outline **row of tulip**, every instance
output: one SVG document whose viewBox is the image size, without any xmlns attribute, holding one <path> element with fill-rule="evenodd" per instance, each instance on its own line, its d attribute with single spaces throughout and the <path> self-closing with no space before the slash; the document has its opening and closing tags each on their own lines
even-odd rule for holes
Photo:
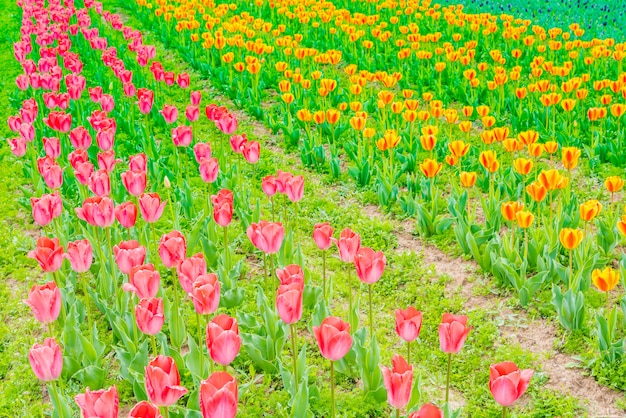
<svg viewBox="0 0 626 418">
<path fill-rule="evenodd" d="M 19 135 L 8 142 L 33 182 L 32 217 L 44 233 L 28 256 L 36 260 L 49 282 L 33 286 L 26 301 L 39 321 L 47 325 L 47 339 L 31 348 L 29 358 L 34 373 L 48 384 L 57 417 L 72 416 L 67 380 L 88 387 L 74 398 L 84 417 L 114 417 L 119 413 L 119 397 L 116 387 L 102 388 L 109 375 L 107 359 L 112 352 L 120 365 L 120 376 L 130 384 L 137 402 L 128 414 L 133 417 L 184 416 L 234 417 L 238 408 L 240 370 L 232 364 L 241 351 L 271 374 L 281 374 L 295 416 L 308 415 L 309 382 L 305 345 L 298 354 L 296 324 L 303 318 L 303 307 L 312 313 L 308 321 L 322 356 L 331 361 L 331 412 L 334 417 L 334 370 L 346 371 L 343 359 L 356 367 L 376 399 L 387 390 L 387 400 L 398 411 L 405 409 L 415 417 L 442 416 L 442 411 L 430 403 L 418 409 L 413 396 L 416 388 L 410 363 L 410 344 L 420 334 L 421 314 L 413 308 L 396 312 L 397 333 L 409 343 L 408 361 L 395 356 L 392 369 L 379 368 L 373 319 L 372 290 L 386 269 L 385 255 L 360 245 L 360 236 L 346 228 L 336 240 L 329 224 L 318 224 L 312 235 L 324 258 L 334 242 L 341 258 L 369 289 L 369 344 L 366 349 L 365 329 L 359 327 L 359 304 L 349 307 L 349 323 L 330 315 L 330 309 L 341 311 L 332 303 L 332 284 L 305 282 L 297 224 L 297 205 L 304 195 L 304 177 L 281 172 L 263 179 L 261 187 L 270 198 L 272 217 L 279 216 L 274 210 L 276 192 L 284 195 L 282 222 L 262 220 L 259 208 L 252 210 L 246 190 L 259 185 L 245 179 L 238 159 L 227 153 L 224 134 L 230 135 L 230 146 L 250 164 L 259 162 L 260 145 L 237 133 L 237 118 L 225 109 L 209 104 L 204 112 L 220 133 L 211 144 L 194 140 L 202 94 L 192 90 L 185 122 L 170 129 L 172 141 L 156 141 L 167 125 L 176 123 L 175 111 L 164 102 L 172 90 L 189 88 L 189 75 L 169 73 L 152 60 L 152 72 L 163 70 L 163 81 L 152 81 L 139 71 L 131 71 L 118 53 L 122 46 L 148 54 L 144 66 L 154 57 L 155 48 L 143 44 L 141 32 L 117 23 L 119 17 L 104 10 L 101 3 L 86 1 L 84 9 L 69 2 L 47 4 L 23 2 L 22 37 L 15 54 L 30 80 L 45 79 L 47 84 L 30 85 L 18 114 L 9 119 L 9 126 Z M 258 286 L 257 313 L 239 311 L 245 293 L 239 280 L 245 260 L 234 251 L 233 229 L 241 224 L 250 242 L 263 256 L 265 271 Z M 532 372 L 506 362 L 492 365 L 490 389 L 504 412 L 526 391 Z M 467 317 L 444 314 L 439 330 L 441 350 L 450 355 L 460 351 L 469 332 Z M 284 369 L 285 324 L 290 326 L 293 372 Z M 190 181 L 197 166 L 200 184 L 208 184 L 210 199 L 192 193 L 202 189 Z M 92 19 L 107 21 L 115 31 L 112 36 L 92 26 Z M 187 332 L 189 312 L 196 312 L 197 339 Z M 108 73 L 115 76 L 107 94 L 96 78 Z M 291 201 L 294 222 L 289 220 L 287 200 Z M 129 168 L 120 174 L 118 167 L 126 161 Z M 348 273 L 350 304 L 354 294 Z M 444 410 L 450 416 L 447 392 Z M 178 284 L 189 298 L 179 296 Z M 204 315 L 213 315 L 206 327 Z M 178 401 L 188 395 L 185 407 Z M 224 371 L 212 371 L 217 363 Z M 221 151 L 213 158 L 212 147 Z M 199 246 L 202 251 L 188 258 Z M 239 323 L 247 330 L 239 333 Z"/>
</svg>

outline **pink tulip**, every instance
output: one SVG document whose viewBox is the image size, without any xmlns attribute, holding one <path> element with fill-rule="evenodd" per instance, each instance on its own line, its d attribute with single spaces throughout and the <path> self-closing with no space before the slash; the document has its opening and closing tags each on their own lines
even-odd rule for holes
<svg viewBox="0 0 626 418">
<path fill-rule="evenodd" d="M 192 293 L 193 284 L 199 276 L 205 275 L 207 272 L 206 262 L 202 253 L 197 253 L 191 257 L 183 260 L 177 267 L 177 272 L 181 286 L 186 293 Z"/>
<path fill-rule="evenodd" d="M 80 273 L 89 271 L 93 260 L 93 251 L 91 243 L 86 239 L 68 242 L 67 249 L 67 253 L 63 256 L 69 260 L 72 268 L 75 272 Z"/>
<path fill-rule="evenodd" d="M 339 250 L 340 259 L 345 262 L 352 263 L 360 247 L 360 236 L 353 231 L 349 228 L 345 228 L 340 234 L 340 238 L 336 240 L 336 244 Z"/>
<path fill-rule="evenodd" d="M 103 91 L 101 86 L 97 86 L 93 88 L 88 88 L 88 92 L 91 100 L 95 103 L 99 103 L 100 99 L 102 95 Z"/>
<path fill-rule="evenodd" d="M 232 135 L 229 140 L 231 145 L 233 152 L 237 153 L 241 153 L 245 144 L 247 143 L 247 138 L 244 133 L 244 135 Z"/>
<path fill-rule="evenodd" d="M 72 168 L 76 169 L 78 165 L 84 163 L 88 163 L 89 161 L 89 157 L 87 153 L 84 149 L 79 148 L 68 155 L 68 161 L 69 161 Z"/>
<path fill-rule="evenodd" d="M 217 363 L 226 366 L 232 362 L 239 352 L 241 344 L 241 340 L 238 329 L 237 321 L 233 318 L 225 314 L 222 314 L 215 317 L 207 326 L 206 341 L 211 358 Z"/>
<path fill-rule="evenodd" d="M 142 153 L 141 153 L 129 157 L 129 170 L 132 171 L 144 171 L 144 173 L 147 169 L 147 158 L 146 154 Z"/>
<path fill-rule="evenodd" d="M 99 148 L 104 151 L 107 151 L 112 149 L 114 145 L 115 139 L 115 130 L 112 126 L 108 128 L 103 128 L 98 131 L 96 135 L 96 142 Z"/>
<path fill-rule="evenodd" d="M 184 89 L 189 87 L 190 81 L 190 77 L 188 73 L 181 73 L 177 75 L 176 81 L 179 86 L 180 87 Z"/>
<path fill-rule="evenodd" d="M 332 243 L 332 237 L 334 230 L 327 221 L 324 223 L 319 223 L 315 225 L 313 233 L 313 238 L 316 244 L 320 250 L 325 251 L 331 247 Z"/>
<path fill-rule="evenodd" d="M 39 286 L 37 285 L 33 286 L 30 291 L 28 297 L 24 302 L 31 307 L 33 313 L 37 320 L 42 323 L 51 323 L 57 320 L 60 313 L 62 300 L 60 291 L 54 282 L 50 282 Z"/>
<path fill-rule="evenodd" d="M 72 115 L 67 113 L 61 112 L 50 112 L 47 117 L 43 119 L 44 123 L 53 130 L 59 132 L 66 133 L 70 131 L 71 127 L 72 119 Z"/>
<path fill-rule="evenodd" d="M 337 361 L 344 357 L 350 349 L 352 345 L 352 338 L 350 334 L 350 325 L 338 318 L 330 316 L 323 320 L 319 327 L 313 325 L 313 331 L 322 355 L 324 357 L 332 361 Z"/>
<path fill-rule="evenodd" d="M 20 157 L 24 156 L 26 153 L 27 147 L 27 143 L 24 139 L 20 137 L 15 137 L 17 138 L 7 139 L 10 149 L 13 155 L 19 158 Z"/>
<path fill-rule="evenodd" d="M 468 319 L 467 316 L 457 316 L 447 313 L 442 316 L 442 322 L 439 326 L 439 331 L 440 347 L 443 352 L 447 353 L 456 354 L 461 350 L 468 335 L 472 327 L 466 327 Z"/>
<path fill-rule="evenodd" d="M 146 171 L 130 171 L 130 170 L 121 174 L 122 182 L 128 193 L 134 196 L 139 196 L 145 191 L 147 180 L 147 176 Z"/>
<path fill-rule="evenodd" d="M 54 190 L 55 189 L 59 189 L 63 184 L 63 170 L 58 164 L 54 163 L 53 164 L 47 165 L 42 174 L 44 181 L 49 188 Z"/>
<path fill-rule="evenodd" d="M 64 250 L 60 243 L 58 238 L 54 238 L 40 237 L 37 241 L 35 249 L 28 252 L 28 257 L 36 260 L 44 272 L 55 272 L 61 267 L 63 259 L 63 254 Z"/>
<path fill-rule="evenodd" d="M 115 219 L 114 214 L 114 208 L 113 201 L 107 197 L 93 197 L 84 199 L 83 206 L 75 209 L 77 214 L 78 218 L 87 222 L 91 225 L 101 227 L 108 227 L 112 225 Z"/>
<path fill-rule="evenodd" d="M 192 133 L 192 126 L 187 126 L 182 125 L 172 129 L 172 138 L 174 145 L 180 147 L 184 146 L 188 146 L 191 144 L 193 136 Z"/>
<path fill-rule="evenodd" d="M 303 287 L 302 283 L 296 281 L 289 284 L 282 284 L 278 287 L 276 299 L 276 305 L 279 316 L 285 324 L 292 324 L 298 322 L 302 316 L 302 305 Z"/>
<path fill-rule="evenodd" d="M 177 267 L 179 263 L 185 259 L 186 255 L 186 238 L 178 231 L 173 231 L 161 237 L 159 243 L 159 255 L 166 268 L 173 268 Z"/>
<path fill-rule="evenodd" d="M 293 265 L 289 265 L 283 269 L 276 269 L 276 274 L 279 280 L 281 285 L 288 285 L 294 283 L 299 283 L 304 288 L 304 273 L 300 265 L 296 264 L 291 264 Z"/>
<path fill-rule="evenodd" d="M 114 99 L 112 95 L 108 94 L 103 94 L 101 97 L 100 101 L 100 105 L 102 110 L 107 113 L 112 111 L 114 107 Z"/>
<path fill-rule="evenodd" d="M 247 229 L 247 235 L 253 245 L 266 254 L 273 254 L 279 251 L 283 241 L 285 232 L 282 223 L 276 222 L 261 221 L 258 223 L 252 223 Z"/>
<path fill-rule="evenodd" d="M 99 169 L 104 171 L 108 173 L 112 172 L 116 164 L 122 160 L 116 159 L 114 150 L 110 150 L 108 151 L 102 151 L 98 153 L 97 157 L 98 165 Z"/>
<path fill-rule="evenodd" d="M 29 86 L 29 79 L 27 74 L 21 74 L 16 77 L 16 84 L 18 88 L 19 89 L 23 91 L 27 90 Z"/>
<path fill-rule="evenodd" d="M 130 271 L 128 283 L 123 284 L 122 289 L 125 291 L 132 291 L 140 299 L 154 298 L 158 292 L 160 284 L 160 275 L 158 271 L 156 271 L 153 264 L 149 264 L 145 265 L 135 266 Z"/>
<path fill-rule="evenodd" d="M 42 139 L 44 147 L 44 151 L 46 155 L 50 157 L 55 159 L 59 157 L 61 153 L 61 145 L 60 141 L 58 137 L 43 137 Z"/>
<path fill-rule="evenodd" d="M 131 228 L 136 225 L 137 215 L 137 208 L 133 202 L 128 201 L 118 205 L 115 209 L 115 217 L 120 224 L 125 228 Z"/>
<path fill-rule="evenodd" d="M 213 215 L 215 222 L 219 225 L 223 227 L 227 227 L 231 223 L 232 219 L 233 211 L 233 193 L 229 190 L 223 189 L 216 195 L 211 196 L 211 200 L 213 205 Z"/>
<path fill-rule="evenodd" d="M 295 176 L 289 179 L 285 184 L 285 192 L 288 198 L 292 202 L 298 202 L 302 199 L 303 195 L 304 187 L 304 179 L 301 175 L 299 176 Z"/>
<path fill-rule="evenodd" d="M 90 190 L 96 195 L 102 197 L 110 195 L 111 191 L 111 187 L 109 173 L 104 170 L 98 170 L 91 175 L 88 185 Z"/>
<path fill-rule="evenodd" d="M 428 403 L 423 405 L 418 411 L 411 414 L 408 418 L 443 418 L 444 416 L 442 411 L 436 406 L 432 404 Z"/>
<path fill-rule="evenodd" d="M 167 124 L 171 124 L 175 122 L 177 120 L 178 116 L 178 110 L 176 106 L 172 105 L 165 104 L 160 112 L 163 116 Z"/>
<path fill-rule="evenodd" d="M 386 258 L 382 251 L 376 252 L 370 248 L 364 247 L 359 248 L 359 249 L 354 257 L 354 264 L 359 278 L 363 283 L 368 284 L 376 283 L 382 276 L 386 265 Z"/>
<path fill-rule="evenodd" d="M 133 97 L 137 94 L 137 90 L 135 85 L 132 83 L 124 83 L 123 86 L 123 91 L 125 96 L 128 97 Z"/>
<path fill-rule="evenodd" d="M 134 406 L 130 411 L 127 418 L 163 418 L 159 411 L 158 407 L 154 405 L 147 401 L 141 401 Z"/>
<path fill-rule="evenodd" d="M 123 241 L 114 246 L 113 250 L 116 263 L 118 267 L 123 274 L 130 274 L 133 267 L 143 265 L 146 254 L 146 248 L 138 243 L 140 242 L 133 240 L 128 241 Z"/>
<path fill-rule="evenodd" d="M 238 124 L 237 119 L 234 114 L 226 113 L 221 115 L 221 116 L 216 122 L 217 127 L 225 134 L 229 135 L 233 133 L 237 130 Z"/>
<path fill-rule="evenodd" d="M 92 391 L 87 387 L 85 394 L 80 394 L 75 396 L 75 400 L 81 410 L 81 414 L 83 418 L 117 418 L 119 403 L 118 393 L 114 385 L 105 391 L 104 389 Z"/>
<path fill-rule="evenodd" d="M 161 201 L 160 196 L 156 193 L 143 193 L 139 199 L 139 207 L 141 215 L 144 220 L 149 223 L 153 223 L 158 221 L 162 215 L 167 201 Z"/>
<path fill-rule="evenodd" d="M 197 106 L 200 104 L 202 96 L 202 93 L 199 91 L 191 91 L 190 94 L 190 100 L 191 104 Z"/>
<path fill-rule="evenodd" d="M 220 300 L 220 284 L 216 275 L 212 273 L 198 276 L 193 283 L 191 291 L 189 294 L 191 298 L 197 313 L 202 314 L 212 314 L 217 310 Z"/>
<path fill-rule="evenodd" d="M 404 341 L 411 342 L 418 338 L 421 330 L 422 322 L 422 312 L 418 311 L 410 305 L 406 310 L 397 309 L 395 310 L 396 324 L 396 332 Z"/>
<path fill-rule="evenodd" d="M 490 365 L 490 377 L 489 388 L 496 402 L 505 407 L 512 405 L 516 400 L 524 394 L 529 385 L 529 382 L 533 375 L 534 371 L 529 369 L 521 370 L 514 363 L 509 361 Z"/>
<path fill-rule="evenodd" d="M 277 187 L 276 178 L 273 176 L 267 176 L 262 179 L 262 189 L 265 194 L 269 197 L 272 197 L 277 191 Z"/>
<path fill-rule="evenodd" d="M 30 350 L 28 358 L 32 369 L 38 379 L 45 382 L 57 380 L 61 374 L 63 363 L 62 354 L 59 346 L 53 338 L 46 338 L 43 345 L 38 344 L 34 344 Z"/>
<path fill-rule="evenodd" d="M 147 335 L 155 335 L 160 332 L 164 323 L 163 302 L 161 298 L 150 297 L 152 298 L 143 298 L 135 308 L 135 315 L 137 326 L 141 332 Z"/>
<path fill-rule="evenodd" d="M 45 194 L 40 198 L 31 197 L 32 213 L 33 218 L 36 223 L 42 226 L 46 226 L 55 218 L 61 216 L 62 212 L 62 203 L 60 195 L 58 191 L 51 194 Z"/>
<path fill-rule="evenodd" d="M 219 173 L 219 164 L 217 158 L 211 158 L 207 159 L 203 159 L 200 161 L 200 165 L 199 169 L 202 180 L 206 183 L 212 183 L 216 181 Z"/>
<path fill-rule="evenodd" d="M 35 132 L 34 127 L 31 123 L 27 123 L 25 122 L 20 125 L 18 129 L 21 138 L 26 142 L 31 142 L 34 140 L 35 136 Z"/>
<path fill-rule="evenodd" d="M 384 381 L 384 385 L 388 393 L 388 403 L 393 407 L 397 409 L 402 409 L 408 404 L 411 395 L 413 374 L 413 369 L 401 355 L 394 355 L 392 359 L 392 367 L 391 371 L 388 367 L 381 366 Z"/>
<path fill-rule="evenodd" d="M 193 149 L 196 160 L 199 164 L 203 159 L 207 159 L 211 158 L 211 147 L 209 143 L 199 142 L 195 144 Z"/>
<path fill-rule="evenodd" d="M 143 88 L 139 88 L 137 91 L 138 104 L 141 114 L 148 114 L 152 109 L 154 102 L 154 91 Z"/>
<path fill-rule="evenodd" d="M 242 151 L 243 155 L 247 162 L 251 164 L 255 164 L 259 160 L 260 156 L 260 144 L 255 141 L 249 141 L 244 144 Z"/>
<path fill-rule="evenodd" d="M 148 396 L 151 402 L 158 406 L 170 406 L 175 404 L 181 396 L 187 393 L 187 389 L 180 385 L 180 376 L 175 362 L 173 358 L 161 355 L 159 355 L 149 363 L 145 370 L 145 384 Z"/>
<path fill-rule="evenodd" d="M 72 146 L 76 149 L 81 149 L 86 150 L 90 147 L 92 142 L 92 138 L 88 130 L 83 126 L 78 126 L 71 131 L 69 135 Z"/>
<path fill-rule="evenodd" d="M 233 418 L 236 416 L 238 404 L 238 389 L 236 379 L 224 371 L 219 371 L 213 373 L 209 378 L 201 382 L 200 388 L 199 399 L 200 407 L 203 418 Z"/>
<path fill-rule="evenodd" d="M 188 105 L 185 110 L 185 115 L 188 120 L 188 121 L 193 122 L 197 121 L 199 117 L 199 110 L 198 106 L 194 105 Z"/>
<path fill-rule="evenodd" d="M 279 170 L 278 169 L 276 178 L 277 190 L 280 193 L 286 193 L 286 188 L 287 182 L 293 178 L 293 174 Z"/>
</svg>

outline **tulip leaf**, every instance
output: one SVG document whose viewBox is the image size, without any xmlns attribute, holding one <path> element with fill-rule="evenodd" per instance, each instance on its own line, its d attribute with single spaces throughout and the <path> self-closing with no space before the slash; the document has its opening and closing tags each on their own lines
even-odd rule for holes
<svg viewBox="0 0 626 418">
<path fill-rule="evenodd" d="M 94 365 L 90 365 L 75 373 L 72 377 L 83 383 L 83 386 L 89 387 L 90 389 L 95 390 L 100 389 L 104 387 L 104 383 L 107 376 L 107 371 L 98 366 Z"/>
<path fill-rule="evenodd" d="M 407 411 L 412 411 L 417 409 L 421 404 L 422 394 L 421 389 L 422 379 L 421 373 L 414 377 L 413 383 L 411 391 L 411 395 L 409 401 L 407 405 Z"/>
</svg>

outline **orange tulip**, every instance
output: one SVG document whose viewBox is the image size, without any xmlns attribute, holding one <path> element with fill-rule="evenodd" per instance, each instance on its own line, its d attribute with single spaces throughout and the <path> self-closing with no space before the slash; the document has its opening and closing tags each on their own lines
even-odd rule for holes
<svg viewBox="0 0 626 418">
<path fill-rule="evenodd" d="M 614 270 L 610 267 L 607 267 L 602 270 L 598 269 L 594 269 L 592 272 L 592 280 L 594 284 L 600 291 L 604 292 L 608 292 L 612 290 L 616 286 L 619 281 L 620 276 L 619 271 Z"/>
<path fill-rule="evenodd" d="M 475 183 L 477 178 L 477 174 L 474 172 L 461 172 L 460 175 L 460 179 L 462 186 L 466 188 L 470 188 L 474 186 Z"/>
<path fill-rule="evenodd" d="M 395 130 L 386 130 L 382 138 L 379 139 L 375 142 L 380 151 L 384 151 L 388 149 L 393 148 L 398 144 L 401 138 L 400 137 Z"/>
<path fill-rule="evenodd" d="M 313 114 L 313 119 L 315 122 L 315 123 L 319 125 L 324 123 L 325 121 L 325 112 L 321 110 L 317 111 Z"/>
<path fill-rule="evenodd" d="M 467 133 L 471 130 L 472 124 L 472 122 L 470 121 L 463 121 L 459 123 L 459 128 L 462 132 Z"/>
<path fill-rule="evenodd" d="M 470 148 L 470 144 L 467 144 L 459 139 L 448 144 L 449 152 L 450 150 L 451 154 L 458 158 L 461 158 L 466 155 Z"/>
<path fill-rule="evenodd" d="M 512 221 L 516 219 L 516 214 L 523 209 L 523 205 L 515 201 L 509 201 L 511 202 L 506 202 L 501 205 L 501 213 L 504 218 L 508 221 Z"/>
<path fill-rule="evenodd" d="M 300 121 L 305 122 L 309 122 L 312 120 L 313 116 L 309 110 L 307 109 L 301 109 L 296 112 L 296 116 Z"/>
<path fill-rule="evenodd" d="M 421 135 L 420 138 L 420 142 L 423 149 L 427 151 L 431 151 L 435 146 L 437 142 L 436 136 L 431 134 L 426 134 L 428 135 Z"/>
<path fill-rule="evenodd" d="M 611 176 L 606 178 L 605 182 L 605 186 L 610 193 L 614 193 L 619 191 L 620 190 L 621 190 L 624 185 L 624 180 L 617 176 Z"/>
<path fill-rule="evenodd" d="M 617 226 L 617 227 L 619 231 L 622 235 L 626 236 L 626 215 L 623 215 L 621 221 L 618 221 Z"/>
<path fill-rule="evenodd" d="M 526 187 L 527 192 L 535 202 L 540 202 L 544 200 L 547 194 L 547 189 L 539 182 L 533 182 Z"/>
<path fill-rule="evenodd" d="M 530 143 L 532 144 L 528 144 L 528 150 L 531 156 L 532 156 L 536 158 L 540 157 L 544 150 L 544 145 L 539 143 Z"/>
<path fill-rule="evenodd" d="M 340 115 L 340 111 L 331 108 L 326 111 L 326 119 L 329 124 L 333 125 L 337 123 L 339 119 Z"/>
<path fill-rule="evenodd" d="M 558 143 L 554 141 L 549 141 L 544 144 L 544 150 L 549 154 L 554 154 L 558 149 Z"/>
<path fill-rule="evenodd" d="M 426 159 L 423 163 L 420 164 L 420 168 L 423 174 L 428 178 L 433 178 L 438 174 L 441 169 L 443 165 L 434 160 L 430 159 Z"/>
<path fill-rule="evenodd" d="M 502 142 L 507 139 L 509 132 L 509 131 L 508 127 L 498 127 L 493 129 L 494 136 L 497 142 Z"/>
<path fill-rule="evenodd" d="M 455 166 L 459 161 L 458 157 L 457 157 L 453 155 L 447 155 L 445 158 L 446 163 L 450 166 Z"/>
<path fill-rule="evenodd" d="M 524 176 L 528 174 L 531 170 L 533 166 L 533 164 L 532 160 L 523 158 L 517 158 L 514 162 L 514 167 L 517 173 L 518 173 Z"/>
<path fill-rule="evenodd" d="M 602 208 L 602 204 L 596 200 L 588 200 L 580 205 L 580 216 L 583 221 L 588 222 L 593 220 L 600 212 Z"/>
<path fill-rule="evenodd" d="M 497 156 L 495 152 L 491 150 L 483 151 L 480 155 L 479 160 L 481 164 L 485 169 L 491 173 L 493 173 L 497 171 L 499 167 L 499 163 L 497 159 Z"/>
<path fill-rule="evenodd" d="M 525 229 L 529 227 L 532 223 L 534 219 L 534 215 L 531 212 L 527 211 L 521 210 L 516 213 L 516 219 L 518 227 Z"/>
<path fill-rule="evenodd" d="M 489 145 L 493 143 L 495 139 L 495 137 L 493 133 L 493 131 L 488 130 L 484 130 L 480 135 L 481 139 L 485 145 Z"/>
<path fill-rule="evenodd" d="M 562 162 L 564 166 L 567 170 L 573 170 L 577 166 L 579 158 L 581 154 L 581 150 L 576 147 L 563 147 L 562 150 Z"/>
<path fill-rule="evenodd" d="M 542 171 L 538 177 L 538 181 L 548 190 L 554 190 L 563 188 L 568 184 L 568 179 L 562 175 L 559 171 L 555 169 L 550 169 L 552 170 Z"/>
<path fill-rule="evenodd" d="M 350 119 L 350 124 L 355 131 L 362 131 L 365 127 L 366 122 L 366 118 L 362 117 L 359 117 L 355 116 Z"/>
<path fill-rule="evenodd" d="M 559 236 L 560 241 L 563 246 L 564 247 L 569 250 L 573 250 L 577 248 L 581 242 L 583 238 L 583 232 L 578 229 L 565 228 L 560 231 Z"/>
</svg>

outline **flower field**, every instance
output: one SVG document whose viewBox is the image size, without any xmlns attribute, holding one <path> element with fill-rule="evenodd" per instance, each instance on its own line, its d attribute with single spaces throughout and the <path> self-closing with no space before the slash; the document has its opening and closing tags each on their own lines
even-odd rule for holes
<svg viewBox="0 0 626 418">
<path fill-rule="evenodd" d="M 626 415 L 626 276 L 624 183 L 626 179 L 626 48 L 618 3 L 580 14 L 579 23 L 562 20 L 567 1 L 548 11 L 513 5 L 501 11 L 494 2 L 441 5 L 425 0 L 382 1 L 204 0 L 19 0 L 2 0 L 3 130 L 0 199 L 0 293 L 4 300 L 0 332 L 0 416 L 13 417 L 378 417 L 617 417 Z"/>
</svg>

